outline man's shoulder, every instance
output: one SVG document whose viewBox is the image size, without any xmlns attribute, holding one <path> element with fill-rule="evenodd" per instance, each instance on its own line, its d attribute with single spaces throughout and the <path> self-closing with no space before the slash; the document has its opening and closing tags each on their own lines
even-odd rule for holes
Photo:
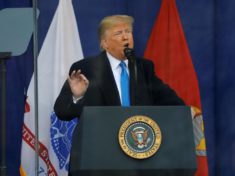
<svg viewBox="0 0 235 176">
<path fill-rule="evenodd" d="M 94 56 L 86 57 L 80 60 L 73 63 L 70 69 L 70 73 L 74 70 L 80 70 L 78 69 L 85 70 L 89 70 L 90 67 L 96 67 L 94 66 L 99 65 L 99 63 L 105 56 L 103 52 L 98 55 Z"/>
<path fill-rule="evenodd" d="M 98 55 L 86 57 L 72 64 L 75 66 L 85 65 L 84 64 L 86 65 L 88 64 L 88 65 L 92 63 L 99 62 L 99 60 L 103 57 L 104 57 L 103 53 L 101 53 Z"/>
<path fill-rule="evenodd" d="M 88 64 L 93 62 L 96 61 L 99 56 L 97 55 L 98 56 L 93 56 L 82 58 L 84 59 L 79 60 L 72 64 L 75 65 Z"/>
<path fill-rule="evenodd" d="M 145 66 L 152 66 L 153 64 L 154 63 L 150 60 L 146 58 L 140 57 L 136 57 L 136 61 L 139 63 L 144 65 Z"/>
</svg>

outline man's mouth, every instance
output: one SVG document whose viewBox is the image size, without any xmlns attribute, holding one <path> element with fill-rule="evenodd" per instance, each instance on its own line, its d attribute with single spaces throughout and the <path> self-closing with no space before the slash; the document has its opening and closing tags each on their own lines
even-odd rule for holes
<svg viewBox="0 0 235 176">
<path fill-rule="evenodd" d="M 125 46 L 123 47 L 128 48 L 129 44 L 130 43 L 127 43 L 123 45 Z"/>
</svg>

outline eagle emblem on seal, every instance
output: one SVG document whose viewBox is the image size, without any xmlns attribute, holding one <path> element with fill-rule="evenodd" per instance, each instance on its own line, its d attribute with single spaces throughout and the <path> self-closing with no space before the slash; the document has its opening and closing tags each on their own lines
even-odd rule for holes
<svg viewBox="0 0 235 176">
<path fill-rule="evenodd" d="M 124 153 L 133 158 L 138 159 L 144 159 L 148 158 L 152 156 L 156 153 L 159 148 L 161 144 L 162 137 L 160 128 L 156 122 L 150 118 L 146 116 L 140 115 L 136 115 L 126 119 L 121 126 L 119 130 L 118 138 L 120 146 Z"/>
<path fill-rule="evenodd" d="M 143 147 L 147 147 L 147 145 L 150 141 L 151 140 L 148 136 L 148 130 L 144 129 L 146 128 L 141 127 L 137 127 L 135 128 L 131 131 L 131 135 L 134 141 L 136 146 L 140 149 L 145 148 Z"/>
</svg>

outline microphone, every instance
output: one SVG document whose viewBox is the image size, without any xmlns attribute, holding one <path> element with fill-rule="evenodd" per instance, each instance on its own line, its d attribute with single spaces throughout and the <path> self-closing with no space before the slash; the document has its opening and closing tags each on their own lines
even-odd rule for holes
<svg viewBox="0 0 235 176">
<path fill-rule="evenodd" d="M 135 56 L 134 49 L 128 47 L 129 44 L 126 44 L 124 49 L 124 53 L 128 60 L 130 61 L 128 65 L 129 65 L 130 77 L 130 85 L 131 99 L 131 103 L 132 105 L 136 105 L 137 103 L 137 90 L 136 90 L 138 86 L 137 85 L 137 69 Z"/>
<path fill-rule="evenodd" d="M 124 53 L 128 60 L 131 60 L 129 61 L 134 62 L 135 56 L 135 54 L 134 49 L 128 47 L 128 44 L 126 44 L 124 49 Z"/>
</svg>

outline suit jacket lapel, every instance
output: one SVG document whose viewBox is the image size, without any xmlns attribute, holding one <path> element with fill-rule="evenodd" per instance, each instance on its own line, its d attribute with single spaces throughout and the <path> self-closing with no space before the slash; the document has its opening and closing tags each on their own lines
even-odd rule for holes
<svg viewBox="0 0 235 176">
<path fill-rule="evenodd" d="M 136 58 L 137 72 L 137 84 L 135 88 L 136 97 L 135 98 L 135 105 L 141 106 L 146 105 L 152 105 L 151 98 L 152 98 L 150 92 L 147 90 L 149 90 L 147 78 L 146 74 L 147 74 L 144 68 L 144 61 L 143 63 L 142 58 Z M 148 68 L 147 69 L 148 71 Z"/>
<path fill-rule="evenodd" d="M 105 52 L 102 52 L 97 61 L 98 61 L 95 67 L 96 67 L 96 79 L 100 81 L 100 88 L 102 92 L 105 102 L 105 104 L 110 105 L 121 105 L 118 91 L 113 74 L 111 68 L 111 67 Z"/>
</svg>

